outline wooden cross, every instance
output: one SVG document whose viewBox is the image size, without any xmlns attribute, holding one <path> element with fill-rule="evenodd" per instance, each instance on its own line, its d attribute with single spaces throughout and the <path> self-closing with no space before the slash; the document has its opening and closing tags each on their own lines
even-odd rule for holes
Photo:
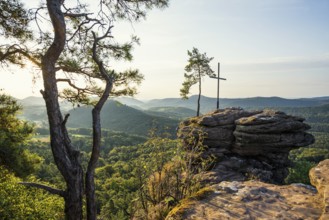
<svg viewBox="0 0 329 220">
<path fill-rule="evenodd" d="M 215 75 L 215 74 L 209 77 L 212 78 L 219 80 L 217 82 L 217 109 L 219 109 L 219 92 L 220 80 L 226 80 L 226 78 L 221 78 L 220 75 L 220 63 L 218 63 L 218 76 Z"/>
</svg>

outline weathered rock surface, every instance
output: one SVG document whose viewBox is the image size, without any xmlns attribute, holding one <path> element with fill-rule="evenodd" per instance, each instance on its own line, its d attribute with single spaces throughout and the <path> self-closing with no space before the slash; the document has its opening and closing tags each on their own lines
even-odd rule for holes
<svg viewBox="0 0 329 220">
<path fill-rule="evenodd" d="M 294 184 L 281 186 L 257 181 L 251 181 L 241 182 L 235 181 L 229 182 L 225 181 L 218 184 L 212 185 L 201 190 L 193 196 L 184 200 L 168 214 L 166 220 L 213 220 L 222 220 L 226 219 L 237 220 L 270 219 L 301 220 L 311 220 L 316 219 L 327 220 L 329 203 L 328 199 L 329 175 L 329 159 L 321 162 L 314 168 L 310 172 L 311 183 L 316 186 L 317 190 L 314 187 L 302 184 Z"/>
<path fill-rule="evenodd" d="M 278 111 L 264 110 L 263 112 L 247 117 L 241 118 L 235 121 L 236 128 L 234 134 L 236 140 L 234 145 L 232 151 L 244 155 L 252 156 L 257 155 L 266 155 L 271 152 L 288 153 L 291 149 L 309 145 L 313 143 L 314 139 L 312 135 L 305 132 L 305 131 L 311 128 L 307 124 L 303 123 L 304 119 L 300 117 L 290 116 Z"/>
<path fill-rule="evenodd" d="M 229 108 L 222 110 L 218 110 L 200 117 L 191 118 L 181 123 L 178 131 L 179 137 L 185 139 L 191 134 L 196 137 L 203 133 L 203 142 L 208 148 L 204 155 L 206 156 L 210 154 L 214 155 L 218 161 L 209 175 L 205 177 L 204 181 L 215 183 L 218 181 L 229 180 L 233 175 L 235 180 L 245 180 L 249 178 L 254 178 L 265 182 L 276 183 L 283 183 L 288 173 L 288 167 L 290 163 L 288 157 L 290 150 L 304 146 L 308 146 L 314 142 L 314 136 L 305 132 L 311 127 L 304 123 L 304 119 L 300 117 L 291 116 L 279 111 L 268 110 L 248 112 L 240 108 Z"/>
<path fill-rule="evenodd" d="M 309 174 L 311 183 L 313 185 L 317 188 L 320 198 L 320 200 L 322 204 L 322 213 L 321 220 L 325 220 L 329 219 L 329 159 L 328 159 L 321 162 L 315 167 L 311 169 Z"/>
<path fill-rule="evenodd" d="M 204 144 L 208 146 L 202 156 L 214 155 L 217 160 L 213 168 L 201 176 L 204 188 L 190 198 L 181 201 L 168 215 L 166 220 L 206 220 L 219 220 L 223 219 L 240 220 L 264 219 L 309 220 L 318 219 L 325 220 L 329 219 L 329 160 L 323 161 L 310 171 L 310 181 L 316 188 L 304 184 L 276 185 L 272 183 L 282 183 L 288 173 L 289 158 L 288 160 L 289 150 L 314 143 L 314 137 L 306 132 L 310 127 L 303 122 L 303 118 L 286 115 L 285 113 L 269 110 L 249 112 L 239 108 L 222 109 L 198 118 L 192 118 L 181 123 L 179 130 L 179 137 L 185 140 L 190 135 L 202 140 Z M 202 132 L 206 134 L 200 138 Z"/>
<path fill-rule="evenodd" d="M 165 220 L 216 220 L 237 219 L 241 220 L 266 219 L 307 220 L 319 219 L 322 213 L 321 206 L 315 189 L 309 186 L 301 185 L 279 186 L 256 181 L 249 181 L 245 182 L 223 182 L 204 189 L 194 196 L 181 202 L 181 204 L 172 210 Z"/>
</svg>

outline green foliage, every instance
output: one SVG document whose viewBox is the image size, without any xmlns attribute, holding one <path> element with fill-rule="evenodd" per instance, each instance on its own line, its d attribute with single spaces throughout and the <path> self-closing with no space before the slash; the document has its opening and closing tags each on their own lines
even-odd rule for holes
<svg viewBox="0 0 329 220">
<path fill-rule="evenodd" d="M 24 62 L 24 57 L 26 53 L 25 47 L 19 46 L 19 43 L 23 43 L 32 38 L 32 33 L 29 29 L 28 25 L 31 19 L 30 13 L 24 7 L 20 0 L 0 0 L 0 6 L 1 10 L 0 17 L 0 36 L 4 36 L 7 40 L 11 40 L 14 44 L 6 44 L 0 45 L 0 62 L 7 65 L 14 64 L 23 67 L 25 63 Z"/>
<path fill-rule="evenodd" d="M 214 73 L 209 64 L 213 58 L 208 58 L 206 54 L 207 53 L 201 54 L 197 48 L 193 48 L 192 51 L 188 51 L 188 57 L 189 55 L 188 63 L 185 67 L 186 74 L 185 72 L 184 74 L 185 80 L 182 85 L 182 87 L 180 91 L 180 96 L 184 99 L 188 99 L 188 94 L 190 93 L 190 89 L 194 84 L 198 83 L 199 87 L 199 92 L 197 104 L 197 114 L 195 115 L 199 116 L 200 114 L 201 88 L 202 89 L 201 83 L 201 79 L 206 75 L 210 76 Z"/>
<path fill-rule="evenodd" d="M 304 160 L 298 160 L 294 163 L 293 167 L 289 168 L 289 174 L 285 180 L 285 181 L 287 184 L 296 183 L 302 183 L 310 185 L 310 182 L 308 174 L 309 174 L 309 170 L 316 165 L 314 162 L 312 162 Z"/>
<path fill-rule="evenodd" d="M 177 120 L 159 116 L 154 116 L 127 106 L 115 101 L 108 101 L 104 106 L 101 115 L 102 127 L 105 129 L 109 129 L 113 131 L 123 132 L 127 133 L 131 135 L 134 134 L 134 135 L 147 136 L 150 129 L 156 127 L 158 133 L 162 133 L 167 132 L 171 134 L 171 137 L 175 137 L 176 129 L 178 125 L 179 121 Z M 91 127 L 90 113 L 90 107 L 81 107 L 71 111 L 70 112 L 71 115 L 68 121 L 68 126 L 74 128 L 79 128 L 84 127 L 86 128 Z"/>
<path fill-rule="evenodd" d="M 317 148 L 305 148 L 297 155 L 296 156 L 296 160 L 307 161 L 317 163 L 328 158 L 329 158 L 329 149 Z"/>
<path fill-rule="evenodd" d="M 117 1 L 117 4 L 110 4 L 113 2 L 110 0 L 105 0 L 104 3 L 109 9 L 111 11 L 113 11 L 113 15 L 115 19 L 133 20 L 138 21 L 146 17 L 146 11 L 153 8 L 157 7 L 158 8 L 164 8 L 168 6 L 169 0 L 133 0 L 135 1 L 127 0 L 121 0 Z"/>
<path fill-rule="evenodd" d="M 140 210 L 134 215 L 139 219 L 154 219 L 159 220 L 164 219 L 169 212 L 180 200 L 189 196 L 200 189 L 200 183 L 199 174 L 208 169 L 212 161 L 212 158 L 202 155 L 204 151 L 203 140 L 204 135 L 200 132 L 197 137 L 191 133 L 185 142 L 177 141 L 172 156 L 170 160 L 166 159 L 168 157 L 163 157 L 164 152 L 163 148 L 166 144 L 163 139 L 153 138 L 146 142 L 153 145 L 154 155 L 152 158 L 155 158 L 149 169 L 147 166 L 147 171 L 153 171 L 144 178 L 142 177 L 145 172 L 145 166 L 138 169 L 136 174 L 141 183 L 141 187 L 139 189 L 139 194 L 138 203 L 134 203 Z"/>
<path fill-rule="evenodd" d="M 100 217 L 106 219 L 129 219 L 133 216 L 138 215 L 134 213 L 139 209 L 141 209 L 141 203 L 139 199 L 140 190 L 153 172 L 161 169 L 160 165 L 170 161 L 177 153 L 176 149 L 177 145 L 176 141 L 164 138 L 151 138 L 143 144 L 141 144 L 134 146 L 126 146 L 116 147 L 110 151 L 106 160 L 107 165 L 96 169 L 97 183 L 99 191 L 97 192 L 101 207 L 101 213 Z"/>
<path fill-rule="evenodd" d="M 196 113 L 197 112 L 193 110 L 188 108 L 182 107 L 152 107 L 147 110 L 148 115 L 149 114 L 164 117 L 181 120 L 194 116 Z"/>
<path fill-rule="evenodd" d="M 212 60 L 214 58 L 208 58 L 206 54 L 207 53 L 201 54 L 197 48 L 193 48 L 192 51 L 188 51 L 188 57 L 189 55 L 188 63 L 185 67 L 185 69 L 186 73 L 184 74 L 185 80 L 182 85 L 183 85 L 182 89 L 180 90 L 180 94 L 182 98 L 187 99 L 190 89 L 193 85 L 197 83 L 201 84 L 201 78 L 207 75 L 209 76 L 213 75 L 214 71 L 210 68 L 209 64 Z M 200 93 L 201 95 L 201 90 Z"/>
<path fill-rule="evenodd" d="M 31 33 L 32 32 L 28 31 L 27 26 L 30 20 L 30 15 L 26 9 L 24 8 L 22 3 L 18 0 L 0 0 L 0 7 L 2 12 L 0 14 L 0 35 L 4 35 L 6 37 L 13 37 L 21 39 L 31 38 Z"/>
<path fill-rule="evenodd" d="M 57 196 L 50 195 L 38 189 L 26 188 L 18 183 L 22 181 L 12 174 L 2 166 L 0 166 L 0 219 L 5 220 L 19 220 L 24 219 L 31 220 L 48 219 L 50 220 L 63 219 L 64 217 L 62 212 L 63 208 L 63 199 Z"/>
<path fill-rule="evenodd" d="M 10 169 L 20 176 L 26 176 L 33 172 L 41 161 L 41 158 L 35 154 L 33 154 L 21 147 L 23 143 L 27 141 L 31 136 L 33 132 L 33 126 L 26 122 L 18 119 L 17 115 L 21 108 L 13 98 L 7 95 L 1 94 L 0 97 L 0 159 L 0 165 L 4 165 Z"/>
</svg>

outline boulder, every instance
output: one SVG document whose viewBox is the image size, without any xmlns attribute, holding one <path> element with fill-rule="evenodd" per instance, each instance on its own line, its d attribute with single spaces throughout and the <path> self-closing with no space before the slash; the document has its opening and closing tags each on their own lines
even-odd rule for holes
<svg viewBox="0 0 329 220">
<path fill-rule="evenodd" d="M 234 179 L 242 179 L 239 177 L 244 176 L 244 179 L 251 177 L 267 182 L 274 183 L 283 183 L 288 173 L 289 160 L 288 158 L 289 152 L 293 149 L 310 145 L 314 142 L 314 137 L 310 134 L 306 132 L 311 127 L 304 123 L 304 118 L 288 115 L 282 112 L 273 110 L 253 111 L 246 111 L 240 108 L 228 108 L 215 111 L 200 117 L 196 117 L 186 120 L 180 124 L 178 131 L 178 137 L 184 139 L 187 146 L 194 147 L 189 145 L 189 138 L 192 136 L 197 139 L 202 141 L 208 150 L 203 153 L 203 157 L 213 154 L 217 161 L 212 172 L 222 176 L 234 176 Z M 244 162 L 239 169 L 232 171 L 229 175 L 229 170 L 221 171 L 218 167 L 222 166 L 223 161 L 227 162 L 235 163 L 234 159 L 231 160 L 230 157 L 240 158 Z M 220 179 L 224 180 L 227 178 L 215 178 L 211 177 L 210 179 Z"/>
<path fill-rule="evenodd" d="M 322 204 L 322 215 L 320 219 L 325 220 L 329 219 L 329 159 L 328 159 L 321 162 L 315 167 L 311 169 L 309 174 L 311 183 L 313 185 L 317 188 L 320 197 L 320 201 Z"/>
<path fill-rule="evenodd" d="M 179 128 L 179 137 L 186 140 L 191 136 L 198 138 L 207 146 L 202 156 L 212 155 L 217 159 L 211 170 L 197 175 L 197 179 L 201 180 L 202 189 L 190 197 L 181 201 L 167 216 L 165 220 L 188 219 L 202 220 L 207 219 L 242 219 L 246 220 L 257 219 L 292 219 L 298 220 L 329 219 L 329 160 L 324 161 L 310 171 L 311 182 L 316 188 L 302 184 L 280 185 L 274 184 L 282 184 L 287 176 L 290 163 L 288 157 L 290 150 L 300 147 L 309 145 L 314 142 L 314 137 L 306 131 L 311 127 L 304 123 L 304 118 L 287 115 L 282 112 L 270 110 L 248 112 L 240 108 L 230 108 L 213 112 L 201 117 L 197 117 L 184 121 Z"/>
<path fill-rule="evenodd" d="M 246 111 L 241 108 L 228 108 L 224 109 L 220 109 L 213 112 L 205 115 L 199 118 L 197 122 L 199 125 L 207 127 L 214 127 L 226 125 L 234 125 L 234 124 L 236 120 L 244 117 L 248 117 L 255 114 L 260 112 L 261 111 L 254 112 L 250 112 Z"/>
<path fill-rule="evenodd" d="M 288 153 L 292 149 L 310 145 L 310 144 L 314 143 L 314 139 L 312 135 L 305 132 L 306 130 L 311 129 L 309 125 L 303 123 L 304 119 L 300 117 L 291 116 L 279 111 L 265 110 L 258 114 L 248 117 L 241 118 L 235 121 L 236 127 L 234 134 L 236 140 L 234 145 L 232 151 L 246 156 L 261 155 L 266 155 L 271 152 Z"/>
<path fill-rule="evenodd" d="M 180 204 L 171 211 L 166 218 L 166 220 L 187 219 L 201 220 L 208 219 L 238 219 L 240 220 L 265 219 L 314 220 L 319 219 L 322 213 L 321 204 L 315 189 L 309 186 L 301 184 L 294 184 L 287 186 L 280 186 L 256 181 L 236 182 L 238 181 L 228 182 L 224 181 L 201 190 L 193 196 L 180 202 Z"/>
</svg>

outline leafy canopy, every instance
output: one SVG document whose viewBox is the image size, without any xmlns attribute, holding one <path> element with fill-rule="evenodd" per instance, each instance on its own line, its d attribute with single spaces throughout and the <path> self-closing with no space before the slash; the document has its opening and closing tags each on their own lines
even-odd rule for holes
<svg viewBox="0 0 329 220">
<path fill-rule="evenodd" d="M 21 108 L 13 98 L 4 94 L 0 94 L 0 160 L 0 165 L 4 165 L 14 172 L 20 176 L 25 176 L 30 174 L 35 170 L 37 165 L 41 162 L 41 158 L 35 154 L 33 154 L 28 151 L 23 149 L 21 145 L 29 139 L 33 133 L 33 126 L 25 121 L 18 119 L 17 115 Z"/>
<path fill-rule="evenodd" d="M 22 181 L 20 178 L 16 177 L 6 169 L 0 165 L 0 219 L 4 220 L 21 219 L 28 219 L 33 220 L 44 219 L 55 220 L 64 219 L 62 211 L 64 205 L 62 199 L 57 196 L 51 195 L 37 189 L 28 189 L 18 183 Z"/>
<path fill-rule="evenodd" d="M 186 74 L 185 72 L 184 74 L 185 80 L 182 85 L 180 92 L 181 97 L 185 99 L 188 99 L 188 95 L 190 92 L 190 88 L 194 85 L 201 82 L 202 77 L 203 77 L 207 75 L 210 76 L 214 74 L 214 72 L 211 68 L 209 64 L 213 59 L 213 57 L 208 58 L 206 54 L 206 53 L 201 54 L 197 48 L 193 48 L 192 51 L 188 51 L 188 57 L 189 55 L 188 63 L 185 67 Z"/>
</svg>

